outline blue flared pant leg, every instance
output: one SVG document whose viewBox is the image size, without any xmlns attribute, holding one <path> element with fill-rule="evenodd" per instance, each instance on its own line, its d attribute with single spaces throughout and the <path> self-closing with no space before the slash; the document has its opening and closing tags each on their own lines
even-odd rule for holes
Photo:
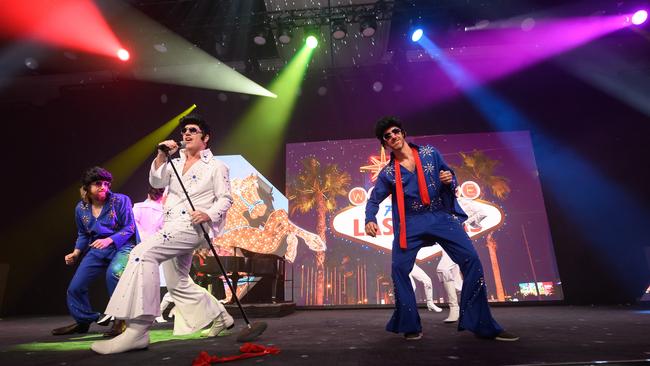
<svg viewBox="0 0 650 366">
<path fill-rule="evenodd" d="M 415 260 L 420 247 L 404 249 L 394 246 L 392 253 L 392 265 L 391 274 L 394 286 L 395 304 L 395 309 L 391 318 L 386 326 L 386 330 L 395 333 L 420 333 L 422 329 L 414 291 L 408 274 L 412 271 Z"/>
<path fill-rule="evenodd" d="M 88 296 L 88 289 L 91 283 L 98 277 L 105 273 L 109 261 L 112 257 L 115 251 L 107 248 L 102 250 L 91 248 L 82 259 L 67 289 L 67 304 L 70 313 L 77 323 L 85 324 L 89 324 L 97 320 L 99 316 L 99 312 L 93 311 Z"/>
<path fill-rule="evenodd" d="M 503 329 L 492 317 L 488 304 L 483 269 L 478 255 L 458 218 L 446 212 L 438 211 L 421 215 L 407 216 L 407 238 L 408 248 L 403 250 L 394 242 L 392 253 L 392 277 L 395 289 L 395 310 L 386 327 L 388 331 L 399 333 L 410 333 L 421 332 L 421 324 L 414 293 L 409 276 L 414 264 L 417 253 L 422 247 L 439 243 L 452 259 L 459 266 L 464 278 L 460 304 L 460 316 L 458 329 L 473 331 L 477 336 L 490 338 L 499 334 Z"/>
<path fill-rule="evenodd" d="M 470 239 L 462 228 L 462 224 L 453 224 L 450 229 L 438 232 L 436 240 L 449 255 L 452 260 L 459 265 L 463 278 L 463 283 L 460 302 L 460 316 L 458 324 L 458 330 L 470 330 L 478 336 L 492 338 L 499 334 L 503 329 L 492 317 L 488 304 L 483 268 L 478 255 Z"/>
</svg>

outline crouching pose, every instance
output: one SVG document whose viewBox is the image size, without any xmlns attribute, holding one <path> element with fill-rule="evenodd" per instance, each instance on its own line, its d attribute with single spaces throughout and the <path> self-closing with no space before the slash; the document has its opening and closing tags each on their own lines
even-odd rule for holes
<svg viewBox="0 0 650 366">
<path fill-rule="evenodd" d="M 75 213 L 78 235 L 74 251 L 65 256 L 65 264 L 73 265 L 82 259 L 67 290 L 67 306 L 76 323 L 52 330 L 52 335 L 63 335 L 87 332 L 92 322 L 97 322 L 101 325 L 108 325 L 110 317 L 104 316 L 92 309 L 88 296 L 88 290 L 91 283 L 100 276 L 105 275 L 109 297 L 113 293 L 127 261 L 129 253 L 139 240 L 129 197 L 110 190 L 112 179 L 111 173 L 101 167 L 94 167 L 87 170 L 82 177 L 81 200 L 76 206 Z M 105 336 L 114 336 L 121 333 L 122 326 L 118 320 L 111 331 L 107 332 Z"/>
<path fill-rule="evenodd" d="M 213 322 L 208 335 L 215 336 L 233 325 L 233 319 L 217 299 L 192 281 L 189 275 L 193 251 L 198 247 L 206 244 L 199 224 L 209 228 L 213 235 L 219 235 L 223 229 L 226 213 L 232 203 L 228 169 L 225 164 L 215 159 L 207 147 L 210 136 L 209 126 L 198 116 L 185 116 L 180 122 L 183 141 L 185 148 L 180 151 L 180 157 L 169 162 L 166 154 L 159 152 L 152 164 L 149 177 L 150 185 L 155 188 L 168 187 L 168 196 L 164 205 L 164 221 L 162 229 L 139 244 L 129 257 L 129 261 L 105 312 L 128 322 L 125 332 L 111 340 L 95 342 L 91 347 L 96 353 L 107 354 L 124 352 L 129 350 L 146 348 L 149 343 L 149 330 L 155 318 L 160 315 L 159 264 L 162 263 L 168 290 L 176 306 L 174 330 L 176 336 L 195 332 Z M 192 210 L 173 171 L 172 163 L 179 172 L 196 210 Z M 176 142 L 169 140 L 161 143 L 167 146 L 172 154 L 178 150 Z"/>
</svg>

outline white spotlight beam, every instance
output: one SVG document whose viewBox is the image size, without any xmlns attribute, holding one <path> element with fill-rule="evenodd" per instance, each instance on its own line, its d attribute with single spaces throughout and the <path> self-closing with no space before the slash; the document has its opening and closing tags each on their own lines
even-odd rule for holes
<svg viewBox="0 0 650 366">
<path fill-rule="evenodd" d="M 120 2 L 104 2 L 104 6 L 109 13 L 120 14 L 113 23 L 116 32 L 132 43 L 133 55 L 131 63 L 131 71 L 136 79 L 162 83 L 264 96 L 276 98 L 275 94 L 239 73 L 214 57 L 175 33 L 149 18 L 132 7 Z"/>
</svg>

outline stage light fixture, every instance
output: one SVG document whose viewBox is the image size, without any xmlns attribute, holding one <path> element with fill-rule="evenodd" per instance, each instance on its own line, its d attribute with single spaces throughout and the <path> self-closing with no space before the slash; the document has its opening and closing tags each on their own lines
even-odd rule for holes
<svg viewBox="0 0 650 366">
<path fill-rule="evenodd" d="M 415 28 L 411 33 L 411 40 L 414 42 L 418 42 L 422 37 L 424 33 L 422 28 Z"/>
<path fill-rule="evenodd" d="M 256 45 L 261 46 L 265 45 L 269 36 L 269 29 L 266 27 L 260 27 L 260 28 L 256 30 L 254 34 L 253 41 Z"/>
<path fill-rule="evenodd" d="M 638 10 L 632 15 L 631 19 L 631 23 L 635 25 L 640 25 L 644 23 L 647 20 L 648 16 L 648 12 L 645 10 Z"/>
<path fill-rule="evenodd" d="M 161 53 L 166 53 L 168 50 L 164 42 L 159 43 L 155 44 L 154 43 L 153 47 L 155 50 Z"/>
<path fill-rule="evenodd" d="M 289 25 L 280 25 L 278 29 L 277 38 L 280 43 L 285 45 L 290 43 L 292 38 L 292 32 Z"/>
<path fill-rule="evenodd" d="M 377 22 L 375 18 L 371 16 L 365 16 L 367 17 L 363 17 L 360 21 L 360 32 L 365 38 L 371 37 L 375 34 L 377 27 Z"/>
<path fill-rule="evenodd" d="M 307 46 L 312 49 L 315 49 L 318 45 L 318 40 L 315 36 L 311 35 L 307 37 L 306 42 Z"/>
<path fill-rule="evenodd" d="M 130 57 L 130 55 L 128 51 L 122 48 L 117 51 L 117 56 L 120 60 L 124 61 L 128 61 Z"/>
<path fill-rule="evenodd" d="M 32 70 L 35 70 L 39 68 L 39 64 L 37 60 L 36 59 L 32 57 L 29 57 L 25 59 L 24 63 L 26 67 Z"/>
<path fill-rule="evenodd" d="M 332 21 L 331 25 L 332 37 L 337 40 L 341 40 L 346 37 L 347 33 L 347 30 L 344 21 L 344 19 L 342 19 L 338 20 Z"/>
</svg>

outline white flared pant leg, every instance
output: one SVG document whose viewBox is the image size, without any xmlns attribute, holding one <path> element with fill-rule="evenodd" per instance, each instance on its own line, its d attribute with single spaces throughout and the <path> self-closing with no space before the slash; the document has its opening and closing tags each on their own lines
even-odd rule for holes
<svg viewBox="0 0 650 366">
<path fill-rule="evenodd" d="M 160 315 L 159 264 L 168 260 L 181 256 L 186 264 L 179 267 L 178 260 L 173 261 L 174 269 L 166 279 L 168 287 L 176 304 L 179 308 L 177 314 L 182 313 L 181 328 L 177 330 L 175 325 L 175 334 L 187 334 L 200 329 L 210 323 L 222 311 L 223 307 L 217 300 L 191 281 L 189 277 L 189 262 L 194 249 L 198 247 L 204 239 L 197 232 L 195 228 L 186 221 L 166 222 L 162 230 L 134 247 L 130 254 L 128 263 L 107 306 L 105 313 L 114 316 L 119 319 L 135 319 L 141 317 L 156 317 Z M 176 292 L 180 294 L 178 300 L 171 291 L 171 287 L 177 288 Z M 169 284 L 170 280 L 176 282 L 175 286 Z M 198 298 L 191 299 L 192 294 Z M 188 316 L 188 312 L 196 314 Z"/>
<path fill-rule="evenodd" d="M 211 294 L 204 288 L 198 285 L 190 278 L 189 273 L 192 261 L 192 253 L 187 253 L 178 256 L 170 260 L 163 263 L 162 266 L 169 293 L 176 307 L 174 322 L 174 335 L 179 335 L 190 334 L 199 330 L 206 326 L 222 313 L 226 311 L 224 306 Z"/>
<path fill-rule="evenodd" d="M 459 266 L 454 262 L 451 259 L 447 253 L 443 250 L 441 259 L 437 267 L 437 275 L 440 282 L 453 282 L 455 287 L 457 291 L 461 291 L 463 282 L 462 274 L 461 274 Z"/>
<path fill-rule="evenodd" d="M 432 282 L 430 277 L 418 266 L 414 264 L 413 268 L 410 274 L 409 273 L 414 290 L 416 289 L 416 285 L 414 279 L 417 280 L 423 284 L 427 301 L 433 301 L 433 295 Z"/>
</svg>

